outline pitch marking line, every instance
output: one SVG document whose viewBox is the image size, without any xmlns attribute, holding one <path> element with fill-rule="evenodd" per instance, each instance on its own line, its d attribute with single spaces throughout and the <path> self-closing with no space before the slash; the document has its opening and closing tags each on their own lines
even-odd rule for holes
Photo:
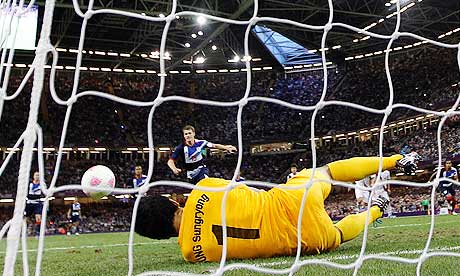
<svg viewBox="0 0 460 276">
<path fill-rule="evenodd" d="M 406 224 L 394 225 L 382 226 L 378 226 L 372 229 L 378 229 L 391 228 L 408 227 L 413 227 L 427 225 L 431 225 L 431 223 L 416 223 L 412 224 Z M 435 222 L 435 228 L 436 226 L 437 225 L 443 224 L 458 223 L 458 221 L 451 220 L 453 221 L 439 222 Z"/>
<path fill-rule="evenodd" d="M 76 249 L 85 249 L 100 248 L 121 247 L 128 246 L 128 243 L 120 243 L 116 244 L 96 245 L 70 246 L 72 247 L 57 247 L 45 248 L 44 251 L 60 251 Z M 413 227 L 425 225 L 429 225 L 432 223 L 416 223 L 414 224 L 408 224 L 385 226 L 380 226 L 372 229 L 394 228 L 405 227 Z M 134 243 L 133 246 L 142 245 L 168 244 L 176 242 L 172 240 L 166 240 L 164 241 L 159 241 L 138 243 Z M 378 253 L 387 255 L 396 254 L 411 254 L 422 253 L 417 251 L 409 251 L 404 251 L 391 252 L 383 253 Z M 330 258 L 330 260 L 348 259 L 357 257 L 359 255 L 344 255 Z M 263 266 L 272 264 L 273 265 L 288 263 L 290 263 L 286 261 L 281 262 L 277 262 L 264 264 L 265 263 L 257 263 Z M 443 251 L 455 250 L 460 248 L 460 247 L 448 247 L 437 249 Z M 441 222 L 434 224 L 436 225 L 440 224 L 457 223 L 456 221 L 450 221 L 448 222 Z M 28 252 L 37 252 L 37 249 L 29 249 Z M 0 254 L 5 254 L 7 251 L 0 251 Z M 18 250 L 18 252 L 22 252 L 22 250 Z"/>
<path fill-rule="evenodd" d="M 88 245 L 80 246 L 62 247 L 46 248 L 42 251 L 60 251 L 64 250 L 81 249 L 103 248 L 110 247 L 123 247 L 128 246 L 128 243 L 120 243 L 118 244 L 98 245 Z M 140 243 L 133 243 L 134 246 L 141 245 L 146 245 L 165 244 L 169 244 L 174 242 L 169 240 L 167 241 L 146 242 Z M 28 252 L 36 252 L 39 250 L 35 249 L 29 249 Z M 7 252 L 5 251 L 0 251 L 0 254 L 4 254 Z M 18 250 L 18 252 L 22 252 L 22 250 Z"/>
<path fill-rule="evenodd" d="M 424 251 L 421 249 L 417 249 L 419 250 L 403 250 L 390 252 L 372 253 L 366 254 L 366 256 L 378 256 L 399 255 L 420 254 Z M 348 255 L 336 256 L 328 258 L 321 258 L 321 260 L 331 261 L 338 260 L 344 260 L 358 258 L 360 254 L 354 254 L 352 255 Z M 280 262 L 258 263 L 254 263 L 252 264 L 266 267 L 265 266 L 269 267 L 272 266 L 283 265 L 288 264 L 292 264 L 292 261 L 278 261 Z M 429 249 L 428 252 L 439 251 L 452 251 L 459 250 L 460 246 L 457 246 L 453 247 L 440 247 Z"/>
</svg>

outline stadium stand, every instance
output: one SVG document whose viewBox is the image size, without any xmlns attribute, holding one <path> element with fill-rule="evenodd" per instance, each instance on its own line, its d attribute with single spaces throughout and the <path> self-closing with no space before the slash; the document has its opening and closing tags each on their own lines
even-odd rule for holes
<svg viewBox="0 0 460 276">
<path fill-rule="evenodd" d="M 114 150 L 107 159 L 75 154 L 63 161 L 57 185 L 78 184 L 82 174 L 88 167 L 98 164 L 109 166 L 115 172 L 118 187 L 129 187 L 135 165 L 147 166 L 146 160 L 137 156 L 120 154 L 118 149 L 132 145 L 145 145 L 147 140 L 145 128 L 150 108 L 131 107 L 106 100 L 84 97 L 75 105 L 66 139 L 66 146 L 104 146 Z M 295 151 L 265 155 L 250 154 L 246 147 L 241 174 L 247 179 L 283 183 L 292 163 L 302 164 L 302 168 L 311 166 L 311 153 L 308 141 L 311 113 L 292 110 L 277 105 L 254 103 L 247 106 L 243 116 L 244 140 L 249 144 L 285 141 L 307 145 Z M 409 53 L 400 54 L 391 63 L 391 71 L 394 76 L 395 102 L 410 103 L 422 108 L 445 108 L 454 101 L 458 93 L 458 86 L 452 86 L 459 78 L 453 53 L 445 50 L 436 51 L 426 48 L 416 55 Z M 154 140 L 157 144 L 170 146 L 181 140 L 180 126 L 191 123 L 195 125 L 199 137 L 208 137 L 224 143 L 236 142 L 236 109 L 227 108 L 225 112 L 214 112 L 214 107 L 196 106 L 174 102 L 167 102 L 160 106 L 154 115 Z M 354 102 L 375 108 L 385 108 L 388 86 L 382 61 L 378 59 L 356 63 L 352 63 L 329 70 L 329 84 L 328 99 Z M 322 70 L 289 74 L 254 74 L 251 96 L 267 96 L 302 105 L 313 105 L 319 100 L 323 87 Z M 192 76 L 170 79 L 165 90 L 166 95 L 190 96 L 201 99 L 233 101 L 239 99 L 244 92 L 245 75 L 235 74 L 231 75 L 207 75 L 196 78 Z M 158 78 L 148 76 L 124 74 L 98 75 L 87 73 L 80 80 L 80 91 L 92 89 L 135 100 L 149 101 L 155 98 L 159 85 Z M 340 107 L 341 112 L 324 109 L 317 118 L 316 133 L 323 135 L 378 125 L 381 116 L 372 116 L 353 109 Z M 400 133 L 394 137 L 386 137 L 384 149 L 386 154 L 397 152 L 405 145 L 412 145 L 422 156 L 428 169 L 432 169 L 431 161 L 437 159 L 436 126 L 429 126 L 407 133 Z M 29 94 L 23 93 L 18 98 L 6 104 L 0 127 L 9 131 L 0 135 L 0 146 L 7 147 L 13 145 L 26 123 L 26 117 L 21 115 L 28 109 Z M 336 141 L 318 148 L 318 166 L 336 160 L 360 155 L 369 156 L 378 154 L 378 139 L 372 139 L 344 145 Z M 128 230 L 130 213 L 125 214 L 119 206 L 113 206 L 109 209 L 90 208 L 96 213 L 88 215 L 82 227 L 88 232 Z M 45 90 L 40 111 L 40 123 L 44 131 L 45 143 L 50 146 L 58 146 L 65 109 L 52 102 L 49 91 Z M 460 131 L 458 118 L 452 118 L 443 129 L 444 156 L 458 161 L 460 146 Z M 427 191 L 411 190 L 409 195 L 401 189 L 398 194 L 391 195 L 393 208 L 401 212 L 420 211 L 420 201 L 428 197 Z M 235 157 L 212 156 L 206 161 L 213 177 L 231 178 L 237 161 Z M 356 210 L 352 195 L 341 191 L 333 196 L 328 207 L 331 217 L 338 218 Z M 19 161 L 19 155 L 8 166 L 0 181 L 0 197 L 14 197 Z M 166 165 L 167 155 L 157 156 L 153 179 L 184 179 L 184 175 L 174 176 Z M 61 97 L 67 97 L 72 85 L 72 76 L 66 73 L 59 73 L 56 86 Z M 393 111 L 389 122 L 418 115 L 405 109 Z M 188 191 L 169 187 L 160 187 L 155 193 L 181 194 Z M 56 224 L 65 220 L 61 209 L 57 208 L 49 219 Z M 14 90 L 20 83 L 22 72 L 16 71 L 10 82 L 10 89 Z M 119 212 L 121 221 L 109 222 L 104 212 Z M 48 182 L 54 167 L 54 157 L 50 156 L 46 162 Z M 431 69 L 441 63 L 445 65 L 436 70 Z M 355 122 L 349 125 L 343 124 L 343 120 Z M 2 215 L 0 219 L 3 223 L 7 215 Z M 31 90 L 30 80 L 25 88 Z M 412 73 L 416 67 L 417 74 Z"/>
</svg>

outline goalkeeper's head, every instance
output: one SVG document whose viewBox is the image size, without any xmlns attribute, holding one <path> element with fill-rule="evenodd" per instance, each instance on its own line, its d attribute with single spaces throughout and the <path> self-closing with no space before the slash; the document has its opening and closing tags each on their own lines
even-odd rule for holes
<svg viewBox="0 0 460 276">
<path fill-rule="evenodd" d="M 180 223 L 182 216 L 182 209 L 177 202 L 174 201 L 162 196 L 146 196 L 141 199 L 137 212 L 135 228 L 135 232 L 142 236 L 154 239 L 167 239 L 178 235 L 180 227 Z"/>
</svg>

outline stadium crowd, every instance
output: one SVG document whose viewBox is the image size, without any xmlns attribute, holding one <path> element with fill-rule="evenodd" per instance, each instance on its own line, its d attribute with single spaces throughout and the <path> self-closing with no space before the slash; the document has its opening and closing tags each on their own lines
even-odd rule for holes
<svg viewBox="0 0 460 276">
<path fill-rule="evenodd" d="M 78 99 L 73 106 L 66 135 L 66 146 L 102 146 L 118 148 L 134 145 L 147 145 L 147 121 L 152 107 L 129 106 L 93 96 L 86 96 Z M 395 96 L 394 103 L 404 103 L 427 109 L 447 108 L 458 96 L 458 86 L 451 86 L 459 79 L 459 75 L 454 52 L 449 50 L 434 51 L 427 48 L 416 53 L 407 53 L 391 58 L 390 69 Z M 152 135 L 156 145 L 176 145 L 182 140 L 180 127 L 186 124 L 193 124 L 197 129 L 197 137 L 221 143 L 235 143 L 237 135 L 237 107 L 226 108 L 172 101 L 167 101 L 156 107 L 152 117 Z M 258 142 L 291 141 L 308 144 L 306 137 L 310 136 L 311 112 L 294 110 L 270 103 L 251 101 L 245 106 L 242 118 L 243 139 L 245 146 Z M 384 109 L 389 102 L 388 84 L 382 59 L 377 58 L 328 70 L 328 86 L 326 99 L 358 103 L 373 108 Z M 320 100 L 323 89 L 323 71 L 311 71 L 288 74 L 254 73 L 250 95 L 273 98 L 304 106 L 314 105 Z M 246 81 L 245 74 L 224 75 L 186 76 L 179 78 L 168 76 L 163 96 L 175 95 L 217 101 L 236 101 L 244 97 Z M 79 81 L 78 92 L 95 90 L 136 101 L 149 102 L 157 97 L 159 82 L 157 76 L 123 75 L 96 75 L 89 73 L 83 75 Z M 308 145 L 302 152 L 261 155 L 248 154 L 246 146 L 240 174 L 247 179 L 283 184 L 292 162 L 304 167 L 312 167 L 311 153 Z M 127 155 L 115 154 L 103 159 L 77 157 L 62 161 L 57 185 L 78 184 L 84 171 L 95 164 L 101 164 L 110 167 L 117 176 L 117 187 L 130 187 L 135 165 L 142 165 L 146 174 L 147 160 Z M 319 112 L 315 122 L 315 134 L 328 134 L 379 125 L 384 117 L 341 106 L 328 106 Z M 6 102 L 0 118 L 0 129 L 6 130 L 0 134 L 0 146 L 12 146 L 26 125 L 29 102 L 31 83 L 30 79 L 23 91 L 16 99 Z M 402 135 L 387 138 L 384 142 L 384 153 L 398 152 L 404 145 L 411 145 L 428 162 L 437 158 L 436 128 L 428 127 Z M 44 133 L 44 143 L 48 146 L 58 146 L 67 107 L 55 104 L 47 84 L 42 98 L 39 121 Z M 112 231 L 124 231 L 129 223 L 130 214 L 129 209 L 116 206 L 109 208 L 95 208 L 94 213 L 87 213 L 82 226 L 83 232 Z M 331 142 L 317 150 L 317 165 L 323 165 L 332 161 L 357 156 L 369 156 L 378 154 L 378 140 L 373 139 L 346 145 Z M 458 120 L 452 119 L 442 128 L 443 157 L 456 159 L 460 151 L 460 131 Z M 416 190 L 405 191 L 401 189 L 392 195 L 392 208 L 401 212 L 420 210 L 420 202 L 427 197 L 427 192 Z M 231 178 L 237 162 L 236 155 L 210 156 L 205 160 L 213 177 Z M 0 196 L 14 197 L 19 161 L 17 156 L 8 165 L 0 178 Z M 332 217 L 339 217 L 354 211 L 355 204 L 351 194 L 339 193 L 332 196 L 327 208 Z M 57 95 L 65 100 L 70 97 L 74 81 L 70 74 L 61 72 L 57 77 L 55 85 Z M 161 157 L 155 163 L 152 180 L 167 179 L 185 179 L 184 175 L 175 176 L 166 165 L 166 157 Z M 397 108 L 390 114 L 389 121 L 418 114 L 409 109 Z M 55 160 L 50 157 L 46 162 L 46 179 L 49 184 L 54 173 Z M 18 71 L 10 80 L 8 94 L 12 94 L 23 78 Z M 57 225 L 66 219 L 58 209 L 49 218 Z M 170 187 L 161 187 L 156 193 L 183 193 Z M 4 211 L 0 219 L 3 223 L 6 219 Z"/>
<path fill-rule="evenodd" d="M 148 167 L 148 160 L 127 154 L 116 153 L 110 154 L 110 158 L 93 158 L 87 159 L 83 156 L 74 157 L 62 160 L 58 179 L 56 183 L 57 186 L 68 184 L 78 184 L 85 170 L 97 164 L 105 165 L 111 168 L 117 178 L 117 186 L 122 188 L 132 186 L 131 179 L 136 165 L 141 165 L 146 175 Z M 305 149 L 291 153 L 273 153 L 264 155 L 244 153 L 240 175 L 249 180 L 255 180 L 273 183 L 283 183 L 292 163 L 297 164 L 301 167 L 313 167 L 309 144 Z M 437 143 L 436 136 L 437 128 L 422 129 L 405 135 L 384 138 L 384 154 L 388 155 L 399 151 L 405 145 L 409 145 L 417 150 L 424 160 L 431 166 L 431 162 L 437 160 Z M 317 165 L 321 166 L 333 161 L 358 156 L 378 156 L 378 140 L 374 139 L 361 142 L 351 143 L 347 146 L 331 143 L 317 149 Z M 236 155 L 212 155 L 207 158 L 206 163 L 213 177 L 231 178 L 237 163 Z M 460 129 L 456 123 L 444 126 L 442 134 L 443 158 L 456 160 L 460 152 Z M 0 195 L 10 196 L 14 193 L 19 167 L 19 158 L 17 154 L 17 158 L 12 158 L 0 180 Z M 185 175 L 175 176 L 166 165 L 168 157 L 164 156 L 155 161 L 152 180 L 169 179 L 176 180 L 180 179 L 185 180 Z M 54 156 L 45 161 L 46 183 L 52 182 L 50 176 L 54 175 L 55 161 Z M 165 193 L 175 192 L 165 187 Z M 38 164 L 34 162 L 34 168 L 37 168 Z M 260 164 L 264 164 L 263 169 Z"/>
<path fill-rule="evenodd" d="M 66 136 L 66 145 L 122 147 L 147 143 L 147 120 L 152 107 L 131 106 L 92 96 L 79 97 L 73 106 Z M 445 107 L 454 102 L 458 93 L 458 86 L 451 87 L 460 79 L 454 51 L 442 50 L 435 52 L 428 48 L 414 54 L 408 53 L 396 56 L 390 62 L 390 69 L 394 91 L 394 103 L 404 103 L 427 109 L 437 109 Z M 237 107 L 227 108 L 192 104 L 176 101 L 167 101 L 156 107 L 152 117 L 152 135 L 155 143 L 168 145 L 181 140 L 180 125 L 193 124 L 197 129 L 200 136 L 227 143 L 234 143 L 237 138 L 236 127 Z M 382 57 L 371 60 L 339 66 L 328 70 L 328 87 L 326 99 L 353 102 L 372 108 L 385 109 L 389 99 L 388 84 Z M 243 137 L 248 143 L 264 141 L 300 141 L 309 136 L 312 112 L 301 112 L 274 104 L 251 100 L 245 107 L 242 117 Z M 261 96 L 273 98 L 304 106 L 311 106 L 319 101 L 323 88 L 323 71 L 310 71 L 285 75 L 261 72 L 253 74 L 250 96 Z M 168 76 L 163 95 L 165 97 L 173 95 L 220 101 L 236 101 L 244 96 L 246 85 L 246 74 L 184 76 Z M 96 75 L 90 73 L 82 75 L 79 81 L 78 92 L 95 90 L 124 98 L 145 102 L 152 102 L 158 94 L 159 82 L 157 76 L 127 75 Z M 323 108 L 314 122 L 317 135 L 357 129 L 380 124 L 383 115 L 374 115 L 355 109 L 334 105 Z M 0 128 L 10 130 L 0 137 L 0 145 L 12 146 L 26 125 L 29 94 L 22 91 L 16 99 L 5 102 Z M 46 145 L 58 145 L 67 107 L 54 102 L 46 84 L 40 111 L 40 124 L 44 129 Z M 64 100 L 70 97 L 73 85 L 73 76 L 66 72 L 59 72 L 55 82 L 56 94 Z M 418 115 L 414 111 L 404 108 L 395 108 L 388 121 L 411 115 Z M 8 94 L 12 94 L 23 78 L 19 72 L 10 79 Z M 30 91 L 31 85 L 30 79 L 23 91 Z"/>
<path fill-rule="evenodd" d="M 82 210 L 82 219 L 78 229 L 80 233 L 113 232 L 129 231 L 130 220 L 131 220 L 132 205 L 127 205 L 121 202 L 116 202 L 112 203 L 100 203 L 84 204 Z M 70 231 L 70 222 L 67 216 L 67 210 L 70 208 L 69 205 L 59 205 L 51 203 L 49 208 L 46 231 L 46 234 L 66 234 L 69 229 Z M 10 219 L 13 213 L 13 208 L 10 206 L 6 207 L 0 207 L 0 229 L 8 219 Z M 33 223 L 28 223 L 29 234 L 33 235 L 34 231 Z"/>
</svg>

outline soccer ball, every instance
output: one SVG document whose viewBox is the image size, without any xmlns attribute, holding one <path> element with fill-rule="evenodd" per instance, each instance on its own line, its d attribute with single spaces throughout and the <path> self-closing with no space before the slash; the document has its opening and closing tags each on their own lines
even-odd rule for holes
<svg viewBox="0 0 460 276">
<path fill-rule="evenodd" d="M 111 188 L 115 188 L 115 177 L 113 172 L 108 167 L 101 165 L 97 165 L 90 168 L 86 171 L 81 179 L 81 183 L 84 193 L 94 199 L 99 199 L 111 193 L 108 191 L 89 191 L 88 187 Z"/>
</svg>

